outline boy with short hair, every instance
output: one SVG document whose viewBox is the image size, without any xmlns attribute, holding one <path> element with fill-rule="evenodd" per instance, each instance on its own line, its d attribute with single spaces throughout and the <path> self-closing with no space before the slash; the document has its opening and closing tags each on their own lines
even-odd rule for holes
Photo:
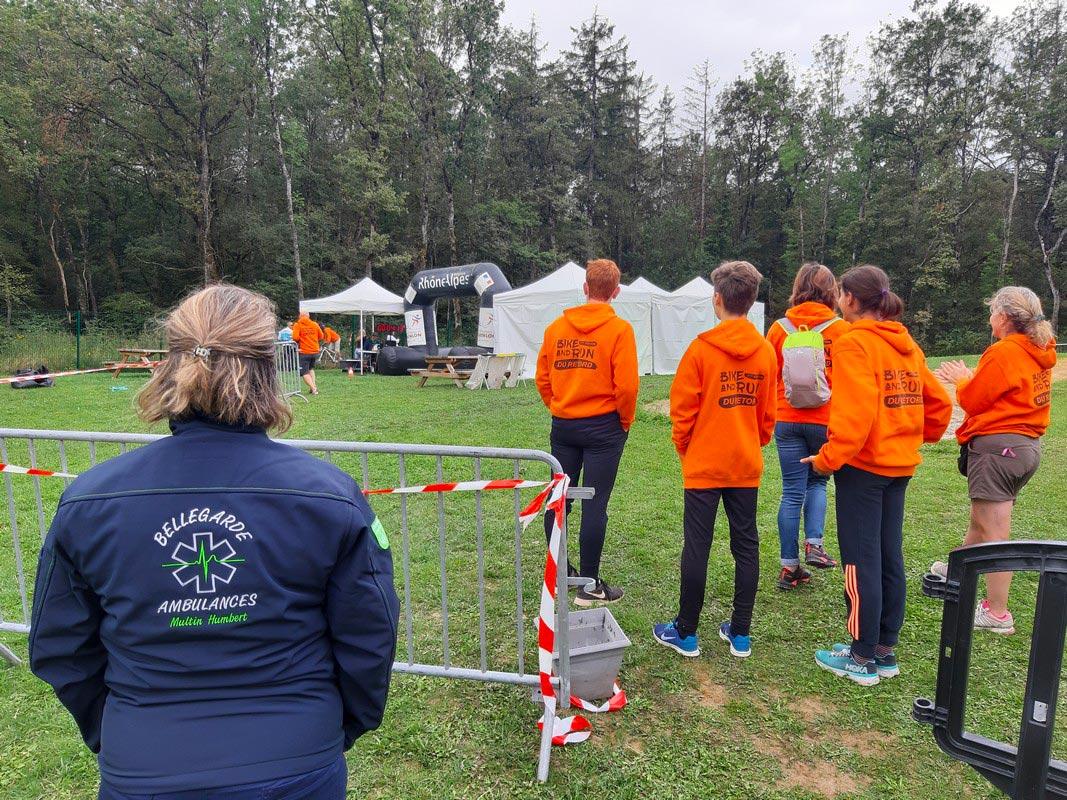
<svg viewBox="0 0 1067 800">
<path fill-rule="evenodd" d="M 628 434 L 635 417 L 639 384 L 636 339 L 631 325 L 616 315 L 610 303 L 619 295 L 620 270 L 612 260 L 595 258 L 587 263 L 584 290 L 587 303 L 568 309 L 546 329 L 537 362 L 536 386 L 551 415 L 551 451 L 576 486 L 581 475 L 582 485 L 595 487 L 594 497 L 583 504 L 580 531 L 580 569 L 574 570 L 569 564 L 567 573 L 593 579 L 593 586 L 579 590 L 574 603 L 585 607 L 618 601 L 625 595 L 621 587 L 609 585 L 600 577 L 600 565 L 608 521 L 607 508 Z M 555 513 L 548 511 L 545 516 L 546 538 L 550 535 Z"/>
<path fill-rule="evenodd" d="M 751 652 L 749 631 L 759 575 L 758 533 L 756 526 L 757 493 L 763 469 L 762 448 L 773 436 L 776 413 L 777 364 L 774 350 L 746 316 L 755 300 L 762 275 L 746 261 L 725 262 L 711 274 L 714 308 L 720 323 L 694 340 L 680 362 L 670 395 L 672 437 L 682 462 L 684 490 L 684 539 L 680 567 L 680 608 L 674 621 L 653 626 L 655 640 L 687 657 L 699 656 L 697 628 L 704 601 L 708 562 L 719 501 L 723 502 L 730 527 L 730 548 L 736 564 L 732 620 L 721 623 L 719 634 L 735 657 L 747 657 Z"/>
</svg>

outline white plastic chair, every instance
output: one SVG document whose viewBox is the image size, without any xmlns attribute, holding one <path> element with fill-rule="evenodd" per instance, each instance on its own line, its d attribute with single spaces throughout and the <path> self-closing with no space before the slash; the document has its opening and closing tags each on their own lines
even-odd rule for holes
<svg viewBox="0 0 1067 800">
<path fill-rule="evenodd" d="M 523 375 L 526 357 L 526 353 L 517 353 L 512 355 L 511 360 L 508 377 L 505 384 L 505 388 L 515 388 L 520 382 L 525 384 L 526 379 Z"/>
<path fill-rule="evenodd" d="M 490 357 L 486 355 L 479 355 L 469 378 L 465 385 L 466 388 L 473 390 L 481 388 L 486 381 Z"/>
</svg>

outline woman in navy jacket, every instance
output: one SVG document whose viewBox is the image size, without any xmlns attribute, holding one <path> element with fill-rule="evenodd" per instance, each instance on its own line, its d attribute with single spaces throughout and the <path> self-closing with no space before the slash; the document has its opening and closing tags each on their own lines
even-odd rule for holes
<svg viewBox="0 0 1067 800">
<path fill-rule="evenodd" d="M 137 798 L 343 798 L 347 776 L 343 752 L 382 721 L 395 648 L 398 608 L 387 536 L 353 479 L 337 468 L 267 436 L 266 429 L 285 430 L 291 421 L 288 407 L 277 397 L 274 360 L 275 316 L 265 297 L 233 286 L 217 285 L 192 294 L 170 316 L 166 325 L 169 353 L 137 400 L 146 421 L 168 419 L 174 435 L 105 462 L 82 475 L 65 491 L 40 556 L 29 653 L 34 673 L 52 685 L 100 763 L 102 800 Z"/>
</svg>

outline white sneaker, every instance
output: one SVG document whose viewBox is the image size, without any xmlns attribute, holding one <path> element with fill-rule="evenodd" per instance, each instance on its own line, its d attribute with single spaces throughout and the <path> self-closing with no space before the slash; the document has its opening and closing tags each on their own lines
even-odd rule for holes
<svg viewBox="0 0 1067 800">
<path fill-rule="evenodd" d="M 974 621 L 974 629 L 981 629 L 1004 635 L 1015 634 L 1013 618 L 1009 611 L 1004 618 L 993 615 L 987 599 L 983 599 L 978 605 L 975 612 Z"/>
<path fill-rule="evenodd" d="M 940 561 L 936 561 L 931 564 L 929 572 L 943 579 L 947 580 L 948 568 L 948 563 Z"/>
</svg>

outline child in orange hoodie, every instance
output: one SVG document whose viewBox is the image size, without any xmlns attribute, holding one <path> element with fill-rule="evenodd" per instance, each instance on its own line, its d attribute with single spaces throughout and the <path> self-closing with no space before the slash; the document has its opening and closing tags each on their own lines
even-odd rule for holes
<svg viewBox="0 0 1067 800">
<path fill-rule="evenodd" d="M 955 434 L 961 448 L 961 469 L 967 477 L 971 512 L 964 545 L 1005 541 L 1010 538 L 1011 516 L 1017 496 L 1039 467 L 1041 456 L 1041 438 L 1050 423 L 1051 371 L 1057 359 L 1052 327 L 1044 317 L 1038 296 L 1026 287 L 1011 286 L 1002 288 L 989 300 L 991 329 L 997 341 L 984 352 L 976 370 L 971 370 L 961 361 L 944 362 L 935 374 L 956 386 L 957 400 L 967 415 Z M 987 573 L 987 595 L 976 608 L 974 623 L 976 628 L 1003 634 L 1014 633 L 1014 621 L 1007 605 L 1012 573 Z M 947 563 L 935 562 L 930 571 L 947 578 Z"/>
<path fill-rule="evenodd" d="M 851 268 L 841 278 L 838 305 L 851 328 L 833 347 L 834 381 L 827 442 L 816 455 L 801 460 L 823 474 L 834 474 L 838 539 L 845 578 L 847 629 L 853 641 L 815 652 L 817 665 L 864 686 L 877 684 L 880 678 L 900 674 L 894 651 L 904 617 L 906 589 L 902 543 L 905 491 L 920 459 L 919 444 L 939 441 L 951 418 L 951 403 L 946 392 L 927 367 L 924 354 L 899 320 L 904 303 L 890 289 L 887 275 L 878 267 L 867 265 Z"/>
<path fill-rule="evenodd" d="M 584 289 L 588 303 L 568 310 L 547 327 L 538 357 L 535 381 L 540 395 L 552 414 L 551 450 L 575 485 L 582 474 L 583 485 L 595 487 L 594 498 L 583 503 L 580 533 L 580 569 L 577 574 L 595 581 L 594 587 L 580 589 L 574 603 L 583 606 L 614 602 L 622 598 L 624 590 L 601 581 L 599 571 L 607 523 L 607 508 L 629 430 L 635 418 L 639 378 L 635 335 L 630 324 L 616 315 L 610 303 L 619 294 L 620 270 L 612 260 L 598 259 L 587 262 Z M 545 518 L 546 536 L 550 536 L 554 514 L 548 511 Z M 573 577 L 576 572 L 568 563 L 569 574 Z"/>
<path fill-rule="evenodd" d="M 801 564 L 798 543 L 801 520 L 804 528 L 804 559 L 807 565 L 822 569 L 831 569 L 837 565 L 822 546 L 825 521 L 827 476 L 818 473 L 799 459 L 816 453 L 825 444 L 830 413 L 829 395 L 832 385 L 832 344 L 849 330 L 849 324 L 835 314 L 837 283 L 831 270 L 822 264 L 810 262 L 801 266 L 794 281 L 789 308 L 768 330 L 767 339 L 774 348 L 777 362 L 777 418 L 774 437 L 782 475 L 782 494 L 777 516 L 781 568 L 777 582 L 778 589 L 790 590 L 810 581 L 811 575 Z M 785 380 L 783 346 L 792 333 L 799 333 L 789 341 L 821 336 L 824 386 L 821 395 L 808 384 L 787 386 L 789 380 L 817 382 L 819 367 L 811 347 L 790 349 L 791 359 L 802 358 L 807 368 L 793 369 L 797 362 L 792 359 Z"/>
<path fill-rule="evenodd" d="M 704 601 L 708 562 L 719 501 L 723 502 L 730 529 L 730 545 L 735 564 L 733 611 L 731 620 L 721 623 L 718 636 L 729 644 L 732 655 L 743 658 L 751 654 L 750 628 L 759 574 L 759 546 L 756 516 L 758 489 L 764 467 L 761 448 L 771 440 L 775 422 L 777 373 L 774 350 L 746 317 L 755 300 L 762 276 L 748 261 L 725 262 L 712 273 L 714 307 L 720 323 L 694 340 L 681 360 L 671 390 L 672 439 L 681 458 L 684 490 L 683 547 L 681 556 L 679 611 L 675 620 L 653 626 L 654 640 L 687 657 L 699 656 L 697 629 Z"/>
</svg>

